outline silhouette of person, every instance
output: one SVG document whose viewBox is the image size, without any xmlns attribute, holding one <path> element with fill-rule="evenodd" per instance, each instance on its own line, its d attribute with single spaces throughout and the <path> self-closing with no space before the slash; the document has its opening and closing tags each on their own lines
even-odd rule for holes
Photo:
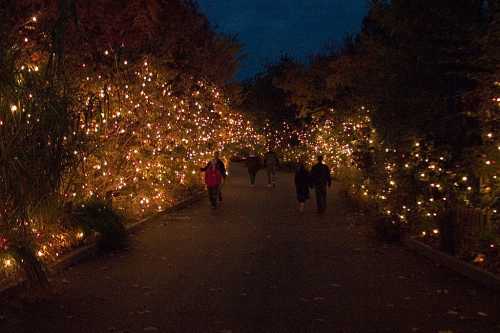
<svg viewBox="0 0 500 333">
<path fill-rule="evenodd" d="M 317 158 L 318 163 L 313 166 L 311 170 L 310 175 L 311 187 L 315 188 L 315 193 L 318 213 L 323 214 L 326 209 L 327 187 L 331 187 L 331 176 L 329 167 L 323 163 L 323 156 L 319 155 Z"/>
</svg>

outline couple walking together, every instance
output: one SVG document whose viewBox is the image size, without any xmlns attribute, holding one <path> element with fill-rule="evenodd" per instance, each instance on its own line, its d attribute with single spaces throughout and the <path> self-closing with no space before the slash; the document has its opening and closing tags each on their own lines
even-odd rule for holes
<svg viewBox="0 0 500 333">
<path fill-rule="evenodd" d="M 331 188 L 331 175 L 329 167 L 323 163 L 323 156 L 317 156 L 317 163 L 312 168 L 310 172 L 307 169 L 304 162 L 300 162 L 295 174 L 295 182 L 297 197 L 300 212 L 303 212 L 305 203 L 309 198 L 309 189 L 314 188 L 315 192 L 317 208 L 318 213 L 323 214 L 326 209 L 327 186 Z"/>
<path fill-rule="evenodd" d="M 270 149 L 264 156 L 264 167 L 267 173 L 268 185 L 270 187 L 276 187 L 276 171 L 279 165 L 279 160 L 275 152 Z M 251 186 L 255 186 L 256 177 L 257 173 L 261 168 L 261 159 L 257 153 L 250 153 L 246 160 L 246 164 L 250 178 L 250 182 Z"/>
</svg>

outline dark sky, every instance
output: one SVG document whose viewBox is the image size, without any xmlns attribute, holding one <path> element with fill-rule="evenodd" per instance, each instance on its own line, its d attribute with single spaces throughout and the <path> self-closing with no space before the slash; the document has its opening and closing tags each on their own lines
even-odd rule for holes
<svg viewBox="0 0 500 333">
<path fill-rule="evenodd" d="M 305 60 L 309 54 L 319 51 L 328 41 L 335 40 L 340 41 L 347 33 L 359 31 L 362 19 L 366 12 L 366 0 L 198 0 L 202 10 L 209 18 L 212 23 L 217 26 L 220 31 L 238 35 L 239 39 L 244 45 L 245 59 L 238 77 L 242 79 L 252 76 L 261 70 L 263 65 L 277 59 L 284 53 Z"/>
</svg>

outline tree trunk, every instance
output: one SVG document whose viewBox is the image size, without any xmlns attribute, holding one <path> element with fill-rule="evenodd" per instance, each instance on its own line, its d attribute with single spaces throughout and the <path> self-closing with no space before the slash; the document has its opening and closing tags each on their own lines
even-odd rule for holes
<svg viewBox="0 0 500 333">
<path fill-rule="evenodd" d="M 19 246 L 15 248 L 15 252 L 19 259 L 20 264 L 23 270 L 28 286 L 28 288 L 33 289 L 48 290 L 50 285 L 48 279 L 46 272 L 42 263 L 38 259 L 32 249 L 27 246 Z"/>
</svg>

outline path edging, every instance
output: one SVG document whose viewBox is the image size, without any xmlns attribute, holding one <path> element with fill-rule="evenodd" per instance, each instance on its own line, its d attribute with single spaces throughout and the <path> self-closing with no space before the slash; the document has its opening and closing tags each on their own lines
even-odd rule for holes
<svg viewBox="0 0 500 333">
<path fill-rule="evenodd" d="M 461 260 L 453 256 L 447 254 L 435 249 L 424 243 L 413 238 L 407 238 L 403 240 L 403 244 L 412 250 L 436 263 L 446 267 L 451 270 L 480 284 L 488 288 L 500 291 L 500 278 L 493 274 Z"/>
<path fill-rule="evenodd" d="M 76 249 L 63 256 L 53 264 L 48 267 L 48 271 L 49 275 L 53 275 L 79 263 L 80 262 L 85 259 L 96 255 L 98 251 L 98 243 L 96 239 L 90 243 Z M 159 217 L 185 208 L 202 199 L 203 195 L 206 191 L 197 191 L 189 197 L 177 203 L 163 211 L 155 213 L 137 222 L 125 226 L 127 233 L 131 233 L 146 225 L 149 222 Z M 0 294 L 23 286 L 23 280 L 19 280 L 0 285 Z"/>
</svg>

